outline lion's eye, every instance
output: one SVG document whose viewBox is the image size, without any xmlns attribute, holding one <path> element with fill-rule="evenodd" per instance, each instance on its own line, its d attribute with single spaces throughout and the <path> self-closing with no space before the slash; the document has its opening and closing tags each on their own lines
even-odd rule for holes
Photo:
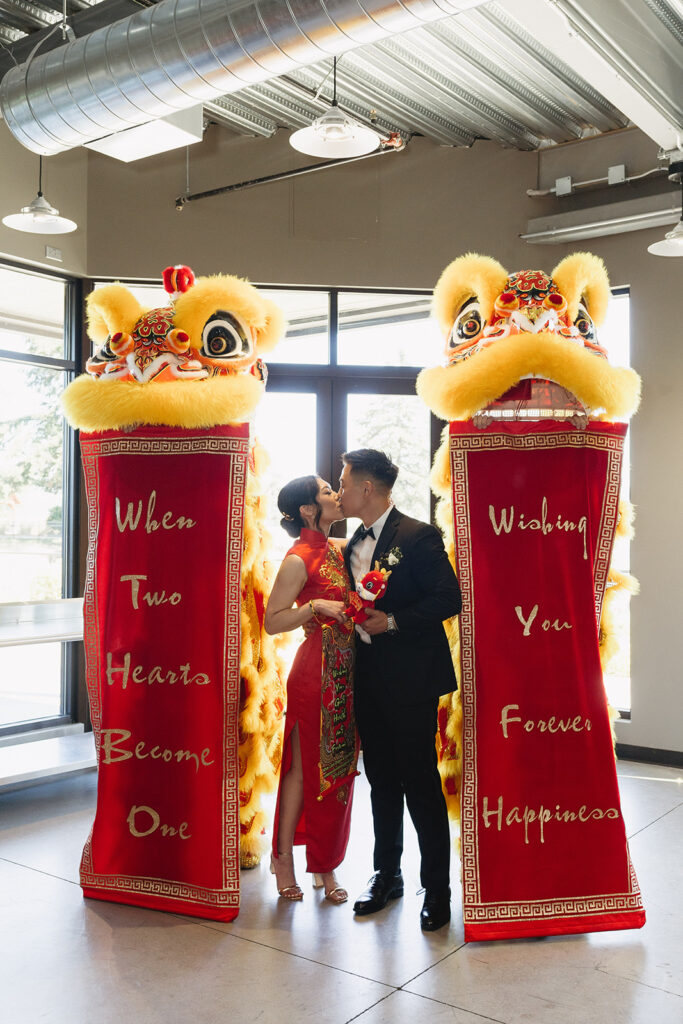
<svg viewBox="0 0 683 1024">
<path fill-rule="evenodd" d="M 106 342 L 93 354 L 92 360 L 95 362 L 107 362 L 115 360 L 118 358 L 117 353 L 112 350 L 111 343 L 114 339 L 119 339 L 122 335 L 118 332 L 112 336 L 108 337 Z"/>
<path fill-rule="evenodd" d="M 253 347 L 250 332 L 238 317 L 226 311 L 218 311 L 208 320 L 203 329 L 201 354 L 212 359 L 236 359 L 252 355 Z"/>
<path fill-rule="evenodd" d="M 581 336 L 585 339 L 591 341 L 595 341 L 596 337 L 596 331 L 595 326 L 584 305 L 580 302 L 577 316 L 574 321 L 574 325 L 578 330 Z"/>
<path fill-rule="evenodd" d="M 460 311 L 453 325 L 449 339 L 449 346 L 454 348 L 476 337 L 482 330 L 483 322 L 478 303 L 474 300 L 470 300 Z"/>
</svg>

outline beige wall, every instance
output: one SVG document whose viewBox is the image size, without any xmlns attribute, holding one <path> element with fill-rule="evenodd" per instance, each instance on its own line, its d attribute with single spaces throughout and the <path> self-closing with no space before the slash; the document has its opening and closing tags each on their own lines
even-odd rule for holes
<svg viewBox="0 0 683 1024">
<path fill-rule="evenodd" d="M 445 263 L 467 248 L 491 250 L 494 237 L 496 257 L 512 265 L 527 258 L 527 249 L 515 236 L 525 229 L 527 218 L 543 211 L 523 190 L 536 182 L 536 155 L 501 149 L 494 144 L 480 143 L 472 150 L 439 147 L 416 138 L 403 153 L 382 155 L 348 166 L 188 204 L 182 214 L 175 211 L 174 199 L 185 187 L 185 152 L 125 166 L 93 153 L 90 164 L 90 223 L 88 261 L 91 274 L 155 277 L 169 263 L 186 262 L 198 272 L 236 272 L 263 283 L 293 283 L 350 286 L 431 287 Z M 264 176 L 316 161 L 293 152 L 284 133 L 271 140 L 235 138 L 220 129 L 211 129 L 203 145 L 190 150 L 190 189 L 194 192 Z M 502 215 L 502 223 L 489 226 Z"/>
<path fill-rule="evenodd" d="M 59 209 L 61 215 L 75 221 L 79 227 L 74 232 L 63 235 L 43 236 L 21 232 L 5 227 L 1 221 L 7 214 L 16 213 L 34 199 L 38 191 L 39 171 L 39 157 L 19 144 L 12 135 L 4 122 L 0 120 L 0 256 L 17 261 L 39 265 L 81 276 L 86 273 L 87 231 L 87 191 L 88 171 L 87 150 L 79 149 L 43 159 L 43 194 L 52 205 Z M 46 244 L 62 250 L 62 262 L 47 259 L 45 253 Z"/>
<path fill-rule="evenodd" d="M 644 400 L 632 427 L 633 497 L 638 515 L 632 552 L 633 570 L 641 581 L 641 595 L 633 601 L 633 719 L 618 726 L 618 739 L 624 743 L 679 751 L 683 749 L 683 633 L 677 601 L 683 569 L 683 554 L 677 531 L 683 509 L 683 478 L 678 465 L 683 435 L 683 351 L 680 320 L 683 261 L 648 256 L 646 246 L 664 233 L 662 228 L 566 246 L 529 246 L 518 238 L 528 219 L 556 211 L 558 200 L 528 198 L 525 191 L 564 173 L 579 178 L 606 172 L 609 164 L 626 162 L 629 173 L 656 165 L 656 147 L 636 131 L 559 148 L 539 157 L 480 142 L 470 150 L 442 148 L 415 138 L 404 153 L 378 157 L 349 166 L 190 204 L 178 214 L 173 201 L 185 189 L 185 152 L 125 165 L 92 153 L 88 158 L 87 270 L 89 275 L 156 278 L 168 263 L 189 263 L 197 273 L 224 271 L 246 276 L 257 282 L 401 288 L 431 287 L 447 262 L 468 249 L 492 254 L 511 270 L 534 265 L 549 270 L 572 248 L 587 248 L 604 257 L 614 285 L 630 285 L 632 300 L 632 361 L 644 380 Z M 238 138 L 212 127 L 202 145 L 191 149 L 190 186 L 192 192 L 280 172 L 308 161 L 289 148 L 285 132 L 271 140 Z M 51 160 L 72 160 L 80 172 L 84 155 L 80 152 Z M 48 197 L 67 211 L 58 187 Z M 20 161 L 24 178 L 35 158 Z M 17 189 L 11 170 L 3 172 Z"/>
</svg>

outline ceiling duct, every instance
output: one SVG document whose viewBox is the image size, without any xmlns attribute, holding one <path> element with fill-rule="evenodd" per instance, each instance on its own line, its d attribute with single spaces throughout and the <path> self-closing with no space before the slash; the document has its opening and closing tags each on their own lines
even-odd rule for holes
<svg viewBox="0 0 683 1024">
<path fill-rule="evenodd" d="M 0 108 L 10 130 L 26 148 L 47 156 L 238 90 L 337 54 L 480 5 L 483 0 L 298 0 L 163 0 L 155 5 L 9 70 L 0 84 Z"/>
</svg>

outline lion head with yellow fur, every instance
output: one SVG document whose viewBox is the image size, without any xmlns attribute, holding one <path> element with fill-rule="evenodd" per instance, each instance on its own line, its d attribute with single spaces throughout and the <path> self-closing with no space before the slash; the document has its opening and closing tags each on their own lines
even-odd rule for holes
<svg viewBox="0 0 683 1024">
<path fill-rule="evenodd" d="M 126 287 L 117 283 L 98 288 L 87 297 L 88 335 L 98 347 L 86 364 L 87 373 L 77 378 L 65 391 L 63 402 L 67 418 L 75 426 L 88 431 L 126 428 L 139 423 L 196 428 L 244 421 L 254 410 L 264 392 L 267 373 L 261 357 L 272 350 L 285 332 L 283 312 L 246 281 L 226 274 L 196 279 L 188 266 L 167 267 L 163 273 L 164 286 L 170 297 L 168 306 L 146 310 Z"/>
<path fill-rule="evenodd" d="M 640 394 L 640 377 L 631 369 L 611 366 L 598 339 L 598 329 L 604 321 L 610 294 L 608 276 L 601 260 L 590 253 L 575 253 L 560 261 L 550 276 L 539 270 L 525 270 L 510 275 L 494 258 L 469 253 L 453 261 L 444 271 L 434 291 L 433 312 L 446 339 L 445 366 L 423 370 L 418 379 L 418 393 L 436 415 L 448 421 L 481 418 L 482 425 L 499 416 L 571 418 L 579 425 L 590 417 L 610 420 L 630 417 L 637 407 Z"/>
</svg>

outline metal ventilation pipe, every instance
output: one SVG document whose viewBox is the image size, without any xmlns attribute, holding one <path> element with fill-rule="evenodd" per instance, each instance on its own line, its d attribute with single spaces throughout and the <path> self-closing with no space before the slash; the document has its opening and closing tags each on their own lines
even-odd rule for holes
<svg viewBox="0 0 683 1024">
<path fill-rule="evenodd" d="M 162 0 L 157 4 L 9 70 L 0 84 L 0 110 L 10 130 L 25 147 L 47 156 L 275 77 L 300 67 L 479 5 L 475 0 L 280 0 Z"/>
</svg>

